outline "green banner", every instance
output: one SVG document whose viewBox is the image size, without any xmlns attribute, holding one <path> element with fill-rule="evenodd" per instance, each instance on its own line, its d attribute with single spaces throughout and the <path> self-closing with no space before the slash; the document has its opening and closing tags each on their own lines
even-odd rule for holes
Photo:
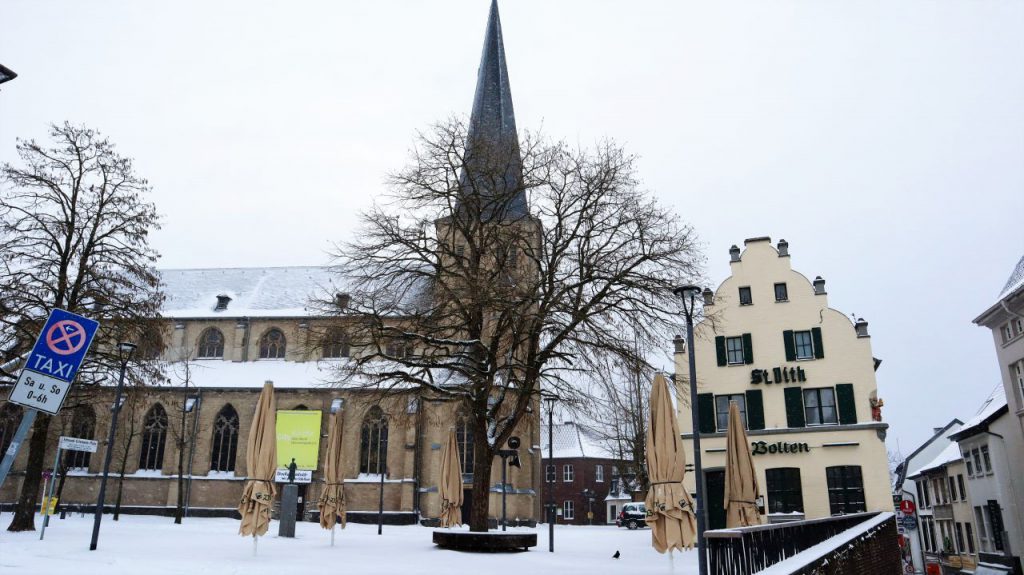
<svg viewBox="0 0 1024 575">
<path fill-rule="evenodd" d="M 322 411 L 298 410 L 291 411 L 281 410 L 276 413 L 276 433 L 278 468 L 287 468 L 293 457 L 298 469 L 313 470 L 317 469 Z"/>
</svg>

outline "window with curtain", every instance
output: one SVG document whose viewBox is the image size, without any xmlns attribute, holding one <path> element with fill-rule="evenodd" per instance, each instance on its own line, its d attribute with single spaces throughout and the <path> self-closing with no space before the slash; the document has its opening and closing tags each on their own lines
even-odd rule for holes
<svg viewBox="0 0 1024 575">
<path fill-rule="evenodd" d="M 220 410 L 214 420 L 213 435 L 213 443 L 211 451 L 211 471 L 224 472 L 234 471 L 236 458 L 239 432 L 239 418 L 235 409 L 229 403 Z"/>
<path fill-rule="evenodd" d="M 733 401 L 737 402 L 741 418 L 746 429 L 748 427 L 746 409 L 746 396 L 743 394 L 734 394 L 730 395 L 721 395 L 715 396 L 717 430 L 724 433 L 728 428 L 728 422 L 729 404 Z"/>
<path fill-rule="evenodd" d="M 805 416 L 806 425 L 817 425 L 838 424 L 836 405 L 834 388 L 818 388 L 816 389 L 803 389 Z"/>
<path fill-rule="evenodd" d="M 224 353 L 224 337 L 222 332 L 213 326 L 203 331 L 199 339 L 197 359 L 207 359 L 222 358 Z"/>
<path fill-rule="evenodd" d="M 766 470 L 768 509 L 769 513 L 784 513 L 803 512 L 802 488 L 800 472 L 800 468 L 775 468 Z"/>
<path fill-rule="evenodd" d="M 91 406 L 81 406 L 74 410 L 70 432 L 71 437 L 83 439 L 93 439 L 95 431 L 96 419 L 95 412 Z M 91 453 L 87 451 L 67 451 L 65 455 L 64 466 L 70 469 L 88 469 L 91 459 Z"/>
<path fill-rule="evenodd" d="M 830 513 L 833 515 L 862 512 L 866 511 L 861 466 L 836 466 L 826 468 L 826 475 L 830 506 Z"/>
<path fill-rule="evenodd" d="M 388 436 L 388 426 L 386 418 L 381 409 L 375 406 L 369 410 L 364 418 L 361 428 L 360 447 L 360 473 L 373 474 L 387 474 L 386 463 Z"/>
<path fill-rule="evenodd" d="M 168 419 L 166 411 L 160 404 L 155 404 L 147 413 L 144 420 L 142 443 L 139 466 L 140 470 L 162 470 L 168 424 Z"/>
<path fill-rule="evenodd" d="M 259 347 L 259 359 L 284 359 L 286 350 L 286 339 L 282 331 L 277 328 L 271 328 L 260 338 Z"/>
</svg>

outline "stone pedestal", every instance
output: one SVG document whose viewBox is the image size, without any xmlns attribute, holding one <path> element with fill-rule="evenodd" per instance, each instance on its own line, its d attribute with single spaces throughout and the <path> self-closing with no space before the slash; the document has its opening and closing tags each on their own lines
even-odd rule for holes
<svg viewBox="0 0 1024 575">
<path fill-rule="evenodd" d="M 280 510 L 279 531 L 279 537 L 294 537 L 295 533 L 298 493 L 298 485 L 294 484 L 285 484 L 282 491 Z"/>
</svg>

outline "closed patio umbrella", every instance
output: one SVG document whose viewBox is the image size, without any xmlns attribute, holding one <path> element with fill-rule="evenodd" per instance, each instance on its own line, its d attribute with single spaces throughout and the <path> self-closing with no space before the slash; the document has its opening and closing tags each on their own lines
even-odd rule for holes
<svg viewBox="0 0 1024 575">
<path fill-rule="evenodd" d="M 440 527 L 452 527 L 462 524 L 461 507 L 463 500 L 463 488 L 460 457 L 455 431 L 451 429 L 442 455 L 441 466 L 441 477 L 439 492 L 441 508 L 440 515 Z"/>
<path fill-rule="evenodd" d="M 650 487 L 645 501 L 647 510 L 646 523 L 652 528 L 652 545 L 660 553 L 677 549 L 692 548 L 696 541 L 696 524 L 693 499 L 683 485 L 686 461 L 675 412 L 672 405 L 668 382 L 662 374 L 657 374 L 653 382 L 649 404 L 651 412 L 647 430 L 646 451 Z"/>
<path fill-rule="evenodd" d="M 277 459 L 276 444 L 276 403 L 272 382 L 266 382 L 258 400 L 247 443 L 246 464 L 248 475 L 238 509 L 241 516 L 240 535 L 254 537 L 254 552 L 257 537 L 265 534 L 269 527 L 271 506 L 277 491 L 274 483 Z"/>
<path fill-rule="evenodd" d="M 757 525 L 761 523 L 756 501 L 760 493 L 749 444 L 737 402 L 732 401 L 729 408 L 726 456 L 725 489 L 726 525 L 730 528 Z"/>
<path fill-rule="evenodd" d="M 320 514 L 320 524 L 325 529 L 331 529 L 331 542 L 334 546 L 334 531 L 338 516 L 343 530 L 346 524 L 346 505 L 344 492 L 342 458 L 342 413 L 340 409 L 332 417 L 328 438 L 324 472 L 325 485 L 318 503 Z"/>
</svg>

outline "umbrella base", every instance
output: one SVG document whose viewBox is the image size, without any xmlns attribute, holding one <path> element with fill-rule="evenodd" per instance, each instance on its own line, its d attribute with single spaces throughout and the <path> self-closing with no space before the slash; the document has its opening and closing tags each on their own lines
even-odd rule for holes
<svg viewBox="0 0 1024 575">
<path fill-rule="evenodd" d="M 513 552 L 526 551 L 537 545 L 537 533 L 519 533 L 497 532 L 478 533 L 463 531 L 433 531 L 433 542 L 440 547 L 454 550 L 476 552 Z"/>
</svg>

